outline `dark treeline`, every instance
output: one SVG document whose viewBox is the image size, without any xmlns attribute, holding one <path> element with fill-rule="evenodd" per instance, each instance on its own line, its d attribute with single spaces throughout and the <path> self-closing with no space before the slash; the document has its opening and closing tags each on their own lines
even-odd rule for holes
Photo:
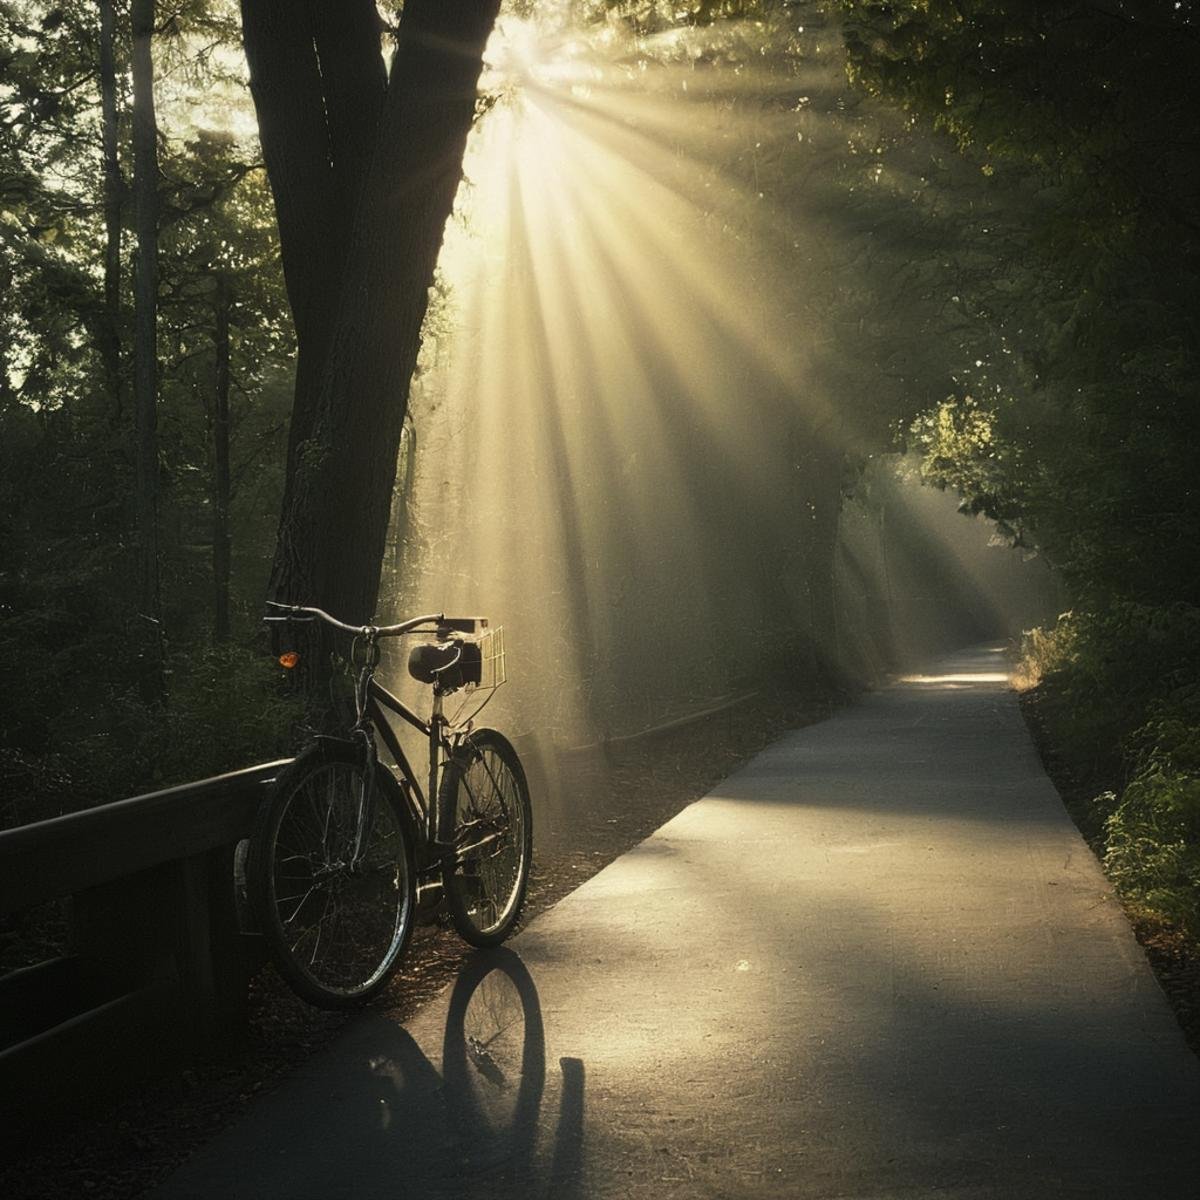
<svg viewBox="0 0 1200 1200">
<path fill-rule="evenodd" d="M 155 23 L 149 6 L 105 3 L 11 3 L 0 6 L 0 171 L 0 272 L 6 297 L 0 317 L 0 778 L 5 824 L 262 758 L 288 724 L 263 656 L 246 644 L 246 633 L 260 606 L 277 518 L 289 409 L 293 336 L 278 264 L 277 241 L 257 143 L 242 124 L 219 117 L 244 95 L 237 23 L 223 4 L 176 5 Z"/>
</svg>

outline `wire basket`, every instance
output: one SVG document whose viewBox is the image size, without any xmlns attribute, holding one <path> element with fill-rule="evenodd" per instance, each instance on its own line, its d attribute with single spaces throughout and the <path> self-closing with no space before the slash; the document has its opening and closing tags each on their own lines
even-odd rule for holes
<svg viewBox="0 0 1200 1200">
<path fill-rule="evenodd" d="M 469 728 L 506 679 L 506 662 L 502 627 L 485 628 L 464 640 L 464 656 L 469 655 L 471 663 L 465 674 L 466 678 L 461 686 L 462 702 L 454 713 L 448 717 L 448 724 L 453 728 Z M 478 682 L 474 678 L 477 670 Z"/>
<path fill-rule="evenodd" d="M 480 654 L 480 680 L 474 687 L 480 690 L 499 688 L 506 680 L 506 668 L 503 627 L 486 628 L 476 639 Z"/>
</svg>

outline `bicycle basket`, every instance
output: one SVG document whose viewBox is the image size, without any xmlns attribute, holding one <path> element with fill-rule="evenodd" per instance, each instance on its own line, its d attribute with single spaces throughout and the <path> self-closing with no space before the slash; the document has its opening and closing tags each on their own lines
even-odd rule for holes
<svg viewBox="0 0 1200 1200">
<path fill-rule="evenodd" d="M 504 630 L 502 625 L 494 629 L 484 629 L 478 636 L 462 641 L 462 660 L 460 666 L 463 688 L 495 689 L 504 682 Z"/>
<path fill-rule="evenodd" d="M 467 686 L 483 689 L 495 689 L 506 681 L 506 672 L 503 627 L 495 627 L 483 631 L 471 646 L 472 650 L 478 653 L 477 668 L 473 667 L 467 675 Z"/>
</svg>

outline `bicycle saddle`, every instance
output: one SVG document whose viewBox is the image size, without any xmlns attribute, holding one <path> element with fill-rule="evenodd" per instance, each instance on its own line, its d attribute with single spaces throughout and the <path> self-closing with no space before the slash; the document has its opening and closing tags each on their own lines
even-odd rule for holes
<svg viewBox="0 0 1200 1200">
<path fill-rule="evenodd" d="M 413 646 L 409 656 L 408 666 L 409 674 L 422 683 L 433 684 L 438 680 L 439 675 L 456 662 L 461 654 L 460 644 L 454 641 L 433 643 L 424 643 Z"/>
<path fill-rule="evenodd" d="M 424 643 L 413 646 L 409 656 L 408 669 L 411 676 L 423 683 L 436 685 L 444 692 L 452 691 L 469 684 L 478 684 L 480 680 L 480 650 L 476 644 L 457 639 L 433 643 Z"/>
</svg>

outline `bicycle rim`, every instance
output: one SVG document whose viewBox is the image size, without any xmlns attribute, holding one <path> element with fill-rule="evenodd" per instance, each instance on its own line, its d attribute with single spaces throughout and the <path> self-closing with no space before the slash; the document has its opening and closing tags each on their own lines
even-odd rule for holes
<svg viewBox="0 0 1200 1200">
<path fill-rule="evenodd" d="M 362 1001 L 382 988 L 403 952 L 412 924 L 413 880 L 410 849 L 402 821 L 378 783 L 374 789 L 373 814 L 358 863 L 354 862 L 355 839 L 365 796 L 365 772 L 359 762 L 333 759 L 310 764 L 300 771 L 274 807 L 267 832 L 265 871 L 267 918 L 263 925 L 284 976 L 299 993 L 316 1004 L 339 1007 Z"/>
<path fill-rule="evenodd" d="M 473 944 L 490 946 L 502 940 L 514 927 L 524 898 L 531 848 L 531 812 L 525 775 L 511 745 L 499 735 L 486 730 L 473 736 L 458 752 L 447 771 L 442 800 L 451 819 L 455 849 L 454 865 L 446 870 L 445 886 L 452 916 L 460 935 Z"/>
</svg>

